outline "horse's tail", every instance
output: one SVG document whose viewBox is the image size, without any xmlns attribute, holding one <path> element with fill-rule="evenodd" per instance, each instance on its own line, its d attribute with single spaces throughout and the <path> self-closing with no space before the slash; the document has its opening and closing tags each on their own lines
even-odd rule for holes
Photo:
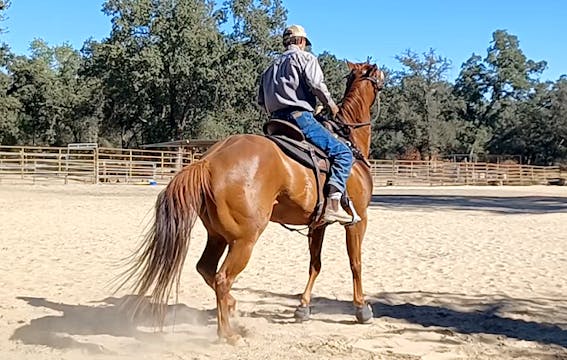
<svg viewBox="0 0 567 360">
<path fill-rule="evenodd" d="M 135 279 L 134 290 L 139 300 L 136 312 L 145 295 L 151 291 L 150 300 L 154 305 L 153 309 L 160 326 L 164 324 L 168 300 L 174 285 L 177 293 L 181 273 L 189 245 L 191 231 L 204 204 L 205 199 L 211 196 L 211 190 L 210 173 L 207 161 L 199 161 L 190 165 L 177 174 L 158 196 L 155 207 L 155 217 L 154 222 L 142 243 L 135 253 L 132 266 L 126 272 L 126 283 L 131 279 Z"/>
</svg>

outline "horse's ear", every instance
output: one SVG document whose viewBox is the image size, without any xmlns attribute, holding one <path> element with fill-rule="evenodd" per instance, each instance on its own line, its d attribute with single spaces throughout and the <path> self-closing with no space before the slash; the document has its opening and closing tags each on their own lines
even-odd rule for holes
<svg viewBox="0 0 567 360">
<path fill-rule="evenodd" d="M 347 65 L 350 71 L 351 70 L 355 70 L 356 68 L 356 64 L 353 63 L 349 61 L 346 61 Z"/>
<path fill-rule="evenodd" d="M 372 74 L 378 71 L 378 68 L 376 64 L 372 64 L 371 66 L 370 63 L 365 72 L 365 75 L 368 76 L 372 76 Z"/>
<path fill-rule="evenodd" d="M 371 68 L 372 70 L 372 72 L 378 72 L 379 70 L 378 66 L 375 64 L 373 64 Z"/>
</svg>

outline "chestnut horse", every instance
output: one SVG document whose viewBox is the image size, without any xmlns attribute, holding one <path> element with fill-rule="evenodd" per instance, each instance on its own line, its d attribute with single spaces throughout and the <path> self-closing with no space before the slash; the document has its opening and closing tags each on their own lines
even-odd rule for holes
<svg viewBox="0 0 567 360">
<path fill-rule="evenodd" d="M 178 287 L 182 269 L 188 248 L 192 228 L 199 216 L 208 233 L 206 246 L 196 269 L 217 295 L 218 336 L 234 342 L 240 336 L 230 327 L 229 316 L 234 312 L 236 302 L 230 293 L 235 278 L 247 265 L 255 243 L 270 221 L 283 224 L 298 225 L 309 225 L 317 200 L 317 187 L 314 172 L 288 157 L 276 144 L 264 136 L 246 134 L 231 136 L 217 143 L 199 160 L 182 169 L 157 197 L 154 223 L 137 252 L 135 262 L 126 274 L 128 279 L 135 277 L 134 291 L 141 297 L 150 292 L 152 302 L 159 304 L 156 316 L 163 323 L 164 309 L 174 285 Z M 367 159 L 369 152 L 371 134 L 370 121 L 371 108 L 383 84 L 384 74 L 376 66 L 368 63 L 354 64 L 348 63 L 350 71 L 347 86 L 338 117 L 352 129 L 350 140 Z M 353 300 L 359 322 L 366 322 L 373 316 L 364 298 L 361 277 L 361 243 L 367 227 L 367 208 L 370 202 L 373 184 L 369 167 L 364 160 L 356 160 L 346 186 L 356 210 L 363 220 L 346 228 L 346 240 L 353 280 Z M 301 319 L 308 319 L 312 288 L 321 268 L 321 249 L 325 231 L 325 225 L 312 229 L 309 235 L 310 261 L 309 278 L 295 316 Z M 218 262 L 228 246 L 228 254 L 219 269 Z"/>
</svg>

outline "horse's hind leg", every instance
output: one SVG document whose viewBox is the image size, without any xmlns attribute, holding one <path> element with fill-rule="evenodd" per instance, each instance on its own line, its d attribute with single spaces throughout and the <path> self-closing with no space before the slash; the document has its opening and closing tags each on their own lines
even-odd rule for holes
<svg viewBox="0 0 567 360">
<path fill-rule="evenodd" d="M 310 306 L 312 290 L 316 279 L 320 272 L 321 268 L 321 253 L 325 230 L 326 226 L 322 226 L 311 231 L 309 235 L 310 264 L 309 273 L 309 279 L 301 298 L 301 304 L 297 308 L 294 315 L 297 321 L 302 321 L 309 320 L 310 314 Z"/>
<path fill-rule="evenodd" d="M 230 290 L 236 277 L 246 266 L 250 258 L 253 247 L 256 241 L 256 237 L 250 238 L 240 238 L 232 241 L 227 255 L 221 267 L 215 277 L 215 290 L 217 298 L 218 334 L 220 338 L 225 338 L 232 343 L 236 342 L 241 337 L 234 332 L 230 325 L 229 318 L 230 294 Z"/>
<path fill-rule="evenodd" d="M 346 243 L 353 279 L 353 302 L 356 309 L 356 317 L 359 323 L 366 323 L 373 317 L 372 310 L 365 301 L 362 286 L 362 277 L 361 273 L 362 269 L 361 250 L 362 241 L 366 230 L 367 223 L 367 219 L 366 217 L 354 225 L 346 227 Z"/>
<path fill-rule="evenodd" d="M 217 270 L 219 261 L 223 254 L 227 246 L 226 240 L 220 236 L 209 232 L 206 246 L 196 266 L 197 270 L 201 275 L 207 284 L 215 291 L 215 277 Z M 229 308 L 229 314 L 233 316 L 236 306 L 236 300 L 229 294 L 228 304 Z"/>
</svg>

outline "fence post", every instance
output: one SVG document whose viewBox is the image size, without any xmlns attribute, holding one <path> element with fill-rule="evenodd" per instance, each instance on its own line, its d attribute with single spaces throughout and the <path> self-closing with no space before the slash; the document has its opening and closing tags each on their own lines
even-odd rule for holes
<svg viewBox="0 0 567 360">
<path fill-rule="evenodd" d="M 98 157 L 98 146 L 94 148 L 93 152 L 94 170 L 94 184 L 98 184 L 99 182 L 99 176 Z"/>
<path fill-rule="evenodd" d="M 58 171 L 57 176 L 59 177 L 61 174 L 61 158 L 62 154 L 61 149 L 62 151 L 61 147 L 58 151 Z"/>
<path fill-rule="evenodd" d="M 180 145 L 177 150 L 176 168 L 176 172 L 179 172 L 183 167 L 183 156 L 184 152 L 182 147 Z"/>
<path fill-rule="evenodd" d="M 128 177 L 126 181 L 128 183 L 130 183 L 132 176 L 132 163 L 133 159 L 132 155 L 132 151 L 130 148 L 129 153 L 129 168 Z"/>
<path fill-rule="evenodd" d="M 164 159 L 164 153 L 163 151 L 159 154 L 161 155 L 161 159 L 159 160 L 161 160 L 160 175 L 160 179 L 163 179 L 164 175 L 163 177 L 164 171 L 164 164 L 165 166 Z"/>
<path fill-rule="evenodd" d="M 24 172 L 25 156 L 24 149 L 22 146 L 20 153 L 20 161 L 21 177 L 22 181 L 24 178 Z"/>
</svg>

